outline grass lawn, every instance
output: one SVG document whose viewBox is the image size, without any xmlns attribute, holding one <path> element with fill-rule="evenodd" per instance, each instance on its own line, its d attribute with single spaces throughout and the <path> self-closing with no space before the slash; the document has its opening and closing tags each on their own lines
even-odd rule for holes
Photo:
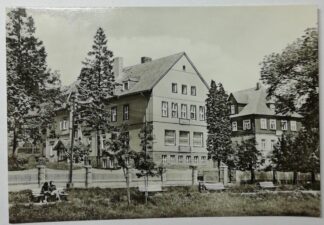
<svg viewBox="0 0 324 225">
<path fill-rule="evenodd" d="M 18 203 L 26 203 L 30 201 L 31 192 L 27 191 L 17 192 L 9 194 L 9 202 L 11 206 L 9 211 L 11 223 L 34 222 L 54 221 L 85 220 L 112 219 L 141 218 L 172 217 L 224 216 L 320 216 L 320 197 L 309 194 L 294 193 L 288 194 L 276 194 L 267 193 L 248 196 L 241 196 L 241 194 L 236 192 L 210 193 L 200 193 L 195 189 L 187 187 L 169 188 L 166 192 L 150 197 L 148 205 L 143 204 L 143 196 L 135 189 L 131 189 L 132 203 L 129 207 L 127 204 L 125 189 L 103 189 L 97 188 L 87 189 L 73 189 L 69 191 L 69 201 L 48 205 L 37 206 L 32 204 L 28 205 L 23 205 Z"/>
</svg>

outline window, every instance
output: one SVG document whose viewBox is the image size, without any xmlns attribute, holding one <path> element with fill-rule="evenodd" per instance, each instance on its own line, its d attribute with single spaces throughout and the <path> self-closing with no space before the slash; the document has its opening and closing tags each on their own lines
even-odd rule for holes
<svg viewBox="0 0 324 225">
<path fill-rule="evenodd" d="M 186 163 L 191 163 L 191 156 L 186 156 Z"/>
<path fill-rule="evenodd" d="M 276 130 L 276 120 L 274 119 L 270 119 L 270 129 L 272 130 Z"/>
<path fill-rule="evenodd" d="M 192 96 L 196 96 L 196 86 L 191 86 L 191 94 Z"/>
<path fill-rule="evenodd" d="M 290 127 L 291 131 L 297 131 L 297 125 L 296 121 L 290 121 Z"/>
<path fill-rule="evenodd" d="M 172 103 L 171 107 L 172 113 L 171 117 L 172 115 L 172 118 L 177 118 L 178 116 L 178 104 L 176 103 Z"/>
<path fill-rule="evenodd" d="M 123 120 L 129 120 L 129 105 L 124 105 L 123 108 Z"/>
<path fill-rule="evenodd" d="M 179 163 L 183 163 L 183 155 L 178 155 L 178 161 Z"/>
<path fill-rule="evenodd" d="M 117 107 L 112 107 L 111 110 L 111 120 L 112 122 L 116 122 L 117 120 Z"/>
<path fill-rule="evenodd" d="M 53 153 L 53 146 L 49 146 L 49 152 L 50 156 L 51 156 L 55 155 Z"/>
<path fill-rule="evenodd" d="M 261 141 L 261 150 L 265 150 L 266 146 L 266 141 L 267 140 L 263 139 Z"/>
<path fill-rule="evenodd" d="M 232 131 L 237 131 L 237 121 L 233 121 L 232 124 Z"/>
<path fill-rule="evenodd" d="M 261 129 L 267 129 L 267 119 L 262 118 L 260 121 L 261 125 Z"/>
<path fill-rule="evenodd" d="M 198 164 L 198 156 L 194 156 L 194 163 L 197 164 Z"/>
<path fill-rule="evenodd" d="M 189 131 L 180 131 L 179 134 L 179 145 L 182 146 L 189 146 Z"/>
<path fill-rule="evenodd" d="M 231 105 L 230 107 L 231 111 L 231 114 L 235 114 L 235 105 Z"/>
<path fill-rule="evenodd" d="M 109 159 L 109 166 L 110 168 L 114 168 L 114 163 L 113 159 Z"/>
<path fill-rule="evenodd" d="M 182 85 L 182 94 L 187 95 L 187 85 Z"/>
<path fill-rule="evenodd" d="M 247 130 L 251 129 L 251 125 L 250 120 L 243 120 L 243 130 Z"/>
<path fill-rule="evenodd" d="M 191 105 L 190 108 L 190 119 L 195 120 L 196 120 L 196 106 L 195 105 Z"/>
<path fill-rule="evenodd" d="M 203 133 L 201 132 L 194 132 L 193 135 L 193 146 L 198 147 L 202 147 L 203 145 Z"/>
<path fill-rule="evenodd" d="M 207 160 L 206 156 L 201 156 L 201 163 L 206 163 L 206 158 Z"/>
<path fill-rule="evenodd" d="M 127 81 L 123 83 L 123 88 L 124 90 L 128 90 L 129 89 L 129 85 L 128 81 Z"/>
<path fill-rule="evenodd" d="M 199 118 L 201 121 L 205 120 L 205 107 L 203 106 L 199 106 Z"/>
<path fill-rule="evenodd" d="M 64 130 L 68 129 L 68 121 L 65 119 L 61 121 L 60 124 L 60 130 Z"/>
<path fill-rule="evenodd" d="M 114 132 L 112 133 L 111 134 L 111 138 L 109 139 L 113 140 L 116 140 L 117 138 L 117 134 L 118 133 Z"/>
<path fill-rule="evenodd" d="M 183 68 L 183 71 L 186 71 L 186 66 L 184 64 L 182 68 Z"/>
<path fill-rule="evenodd" d="M 170 162 L 175 163 L 176 162 L 176 158 L 175 155 L 170 155 Z"/>
<path fill-rule="evenodd" d="M 172 83 L 172 93 L 177 93 L 177 83 Z"/>
<path fill-rule="evenodd" d="M 282 130 L 287 130 L 288 128 L 288 124 L 287 120 L 282 120 L 281 122 Z"/>
<path fill-rule="evenodd" d="M 101 135 L 99 136 L 101 147 L 102 148 L 104 148 L 106 137 L 106 135 Z"/>
<path fill-rule="evenodd" d="M 165 130 L 165 145 L 175 145 L 176 143 L 175 131 L 173 130 Z"/>
<path fill-rule="evenodd" d="M 274 150 L 274 146 L 276 145 L 276 141 L 275 140 L 271 140 L 271 150 Z"/>
<path fill-rule="evenodd" d="M 162 163 L 166 163 L 167 161 L 167 155 L 162 155 Z"/>
<path fill-rule="evenodd" d="M 162 101 L 162 117 L 168 117 L 168 102 Z"/>
<path fill-rule="evenodd" d="M 107 168 L 107 159 L 105 158 L 102 159 L 103 165 L 102 164 L 103 168 Z"/>
<path fill-rule="evenodd" d="M 185 104 L 181 104 L 181 118 L 182 118 L 186 119 L 187 117 L 187 105 Z"/>
</svg>

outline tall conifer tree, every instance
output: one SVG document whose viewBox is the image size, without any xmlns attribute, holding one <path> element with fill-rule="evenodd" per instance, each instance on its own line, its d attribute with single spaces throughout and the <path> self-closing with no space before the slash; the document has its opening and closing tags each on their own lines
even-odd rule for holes
<svg viewBox="0 0 324 225">
<path fill-rule="evenodd" d="M 114 95 L 115 81 L 112 69 L 112 62 L 113 52 L 108 49 L 106 36 L 102 28 L 99 27 L 94 37 L 94 42 L 91 49 L 88 53 L 88 56 L 83 63 L 83 67 L 80 74 L 79 79 L 78 77 L 79 82 L 77 86 L 78 91 L 77 100 L 77 108 L 78 120 L 76 121 L 82 123 L 96 131 L 97 149 L 97 166 L 99 166 L 101 152 L 100 151 L 100 140 L 101 132 L 109 130 L 110 126 L 109 125 L 110 112 L 106 109 L 109 102 L 109 98 Z"/>
<path fill-rule="evenodd" d="M 208 134 L 207 143 L 208 157 L 217 162 L 217 166 L 220 167 L 221 162 L 228 164 L 231 163 L 232 154 L 231 139 L 231 127 L 229 115 L 230 115 L 228 97 L 221 83 L 217 84 L 212 79 L 210 89 L 206 100 L 206 104 L 207 112 L 206 110 L 207 126 Z"/>
<path fill-rule="evenodd" d="M 60 91 L 60 82 L 58 74 L 51 72 L 47 65 L 46 60 L 47 55 L 42 41 L 35 37 L 35 29 L 33 17 L 27 15 L 26 9 L 19 8 L 8 11 L 6 28 L 7 32 L 6 39 L 7 67 L 7 72 L 8 130 L 9 135 L 12 136 L 12 150 L 14 156 L 18 145 L 18 141 L 26 139 L 40 139 L 38 133 L 41 129 L 43 134 L 52 118 L 57 97 Z M 36 120 L 38 125 L 34 127 Z"/>
</svg>

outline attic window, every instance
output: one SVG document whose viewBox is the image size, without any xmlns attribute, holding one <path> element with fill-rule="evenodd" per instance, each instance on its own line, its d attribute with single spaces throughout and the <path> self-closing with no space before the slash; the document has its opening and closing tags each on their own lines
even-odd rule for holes
<svg viewBox="0 0 324 225">
<path fill-rule="evenodd" d="M 187 66 L 183 65 L 183 71 L 186 71 L 186 67 Z"/>
<path fill-rule="evenodd" d="M 128 81 L 127 81 L 123 83 L 123 88 L 124 90 L 128 90 L 129 89 L 129 85 Z"/>
</svg>

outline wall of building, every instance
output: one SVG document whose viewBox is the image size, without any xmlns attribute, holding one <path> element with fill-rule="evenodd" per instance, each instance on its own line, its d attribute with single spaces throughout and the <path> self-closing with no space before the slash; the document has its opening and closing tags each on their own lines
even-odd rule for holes
<svg viewBox="0 0 324 225">
<path fill-rule="evenodd" d="M 167 155 L 167 159 L 170 159 L 170 155 L 175 155 L 176 162 L 170 162 L 167 164 L 177 164 L 178 155 L 183 155 L 183 164 L 186 164 L 186 156 L 190 154 L 192 162 L 195 156 L 199 156 L 198 164 L 200 164 L 201 156 L 207 156 L 206 143 L 207 135 L 206 120 L 199 120 L 199 106 L 205 107 L 205 100 L 207 96 L 208 89 L 199 77 L 196 72 L 184 55 L 153 89 L 152 94 L 153 113 L 152 115 L 154 132 L 153 156 L 155 161 L 161 163 L 162 161 L 162 155 Z M 190 146 L 181 153 L 179 149 L 179 131 L 190 131 Z M 176 134 L 176 144 L 173 146 L 169 146 L 165 144 L 165 130 L 174 130 Z M 203 132 L 203 147 L 193 147 L 193 132 Z M 178 103 L 178 118 L 172 118 L 171 103 Z M 162 117 L 162 101 L 168 102 L 168 117 Z M 181 104 L 187 104 L 187 119 L 180 119 L 181 113 Z M 196 105 L 196 120 L 190 119 L 190 105 Z M 172 93 L 172 83 L 177 83 L 177 93 Z M 191 96 L 191 86 L 196 86 L 196 96 Z M 187 85 L 187 95 L 182 94 L 182 85 Z M 185 70 L 183 70 L 183 66 L 185 66 Z"/>
</svg>

